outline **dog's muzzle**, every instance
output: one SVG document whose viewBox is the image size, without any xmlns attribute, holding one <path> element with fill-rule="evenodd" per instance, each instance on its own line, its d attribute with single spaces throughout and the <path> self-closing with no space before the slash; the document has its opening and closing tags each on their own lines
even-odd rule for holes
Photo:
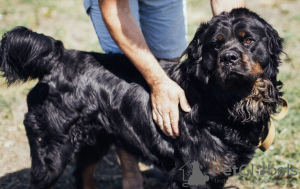
<svg viewBox="0 0 300 189">
<path fill-rule="evenodd" d="M 223 53 L 222 53 L 220 57 L 220 63 L 224 65 L 225 67 L 232 68 L 236 66 L 240 59 L 240 56 L 234 51 L 228 51 Z"/>
</svg>

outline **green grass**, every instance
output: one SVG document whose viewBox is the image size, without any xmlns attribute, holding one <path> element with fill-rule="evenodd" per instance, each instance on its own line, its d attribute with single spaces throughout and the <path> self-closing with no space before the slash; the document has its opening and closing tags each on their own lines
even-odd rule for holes
<svg viewBox="0 0 300 189">
<path fill-rule="evenodd" d="M 297 176 L 261 176 L 257 174 L 248 177 L 242 176 L 233 177 L 231 180 L 236 182 L 242 188 L 300 188 L 300 97 L 300 90 L 299 86 L 300 78 L 300 66 L 299 62 L 300 58 L 300 15 L 298 10 L 300 9 L 300 2 L 296 0 L 271 0 L 265 1 L 255 0 L 247 1 L 247 6 L 259 14 L 269 22 L 279 33 L 285 40 L 285 51 L 288 56 L 282 56 L 283 61 L 278 78 L 284 82 L 283 90 L 285 94 L 285 98 L 289 101 L 290 107 L 288 115 L 282 121 L 275 121 L 276 131 L 276 138 L 271 148 L 264 153 L 258 150 L 251 164 L 256 165 L 271 165 L 275 167 L 287 167 L 288 164 L 297 168 L 298 172 Z M 2 36 L 7 31 L 18 25 L 26 26 L 37 32 L 44 33 L 58 39 L 62 40 L 67 48 L 71 48 L 88 51 L 101 51 L 91 22 L 89 18 L 85 13 L 81 0 L 46 0 L 42 1 L 36 0 L 0 0 L 0 34 Z M 26 107 L 25 97 L 29 90 L 36 83 L 33 81 L 28 83 L 20 85 L 14 85 L 9 88 L 3 85 L 0 85 L 0 137 L 4 133 L 6 128 L 21 125 L 23 119 L 14 115 L 21 115 L 25 112 L 24 108 L 19 107 Z M 211 17 L 210 5 L 207 0 L 188 0 L 188 39 L 191 40 L 195 31 L 201 22 L 207 22 Z M 0 150 L 0 159 L 5 152 Z M 0 78 L 0 84 L 3 84 L 5 80 Z"/>
<path fill-rule="evenodd" d="M 62 1 L 58 0 L 47 0 L 43 1 L 35 0 L 12 0 L 8 1 L 4 0 L 0 0 L 1 5 L 0 10 L 1 17 L 0 32 L 1 36 L 7 31 L 16 26 L 25 26 L 35 31 L 43 33 L 52 36 L 57 39 L 62 40 L 67 48 L 74 48 L 89 51 L 101 51 L 98 41 L 91 22 L 83 7 L 81 0 L 66 0 Z"/>
</svg>

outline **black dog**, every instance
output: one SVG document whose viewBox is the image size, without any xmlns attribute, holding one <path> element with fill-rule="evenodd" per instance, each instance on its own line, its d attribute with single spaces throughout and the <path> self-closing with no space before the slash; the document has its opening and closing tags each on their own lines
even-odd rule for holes
<svg viewBox="0 0 300 189">
<path fill-rule="evenodd" d="M 162 68 L 184 89 L 192 109 L 190 113 L 180 112 L 180 137 L 176 139 L 166 137 L 152 119 L 149 94 L 150 90 L 143 78 L 131 63 L 122 55 L 108 55 L 64 49 L 62 42 L 43 35 L 35 33 L 23 27 L 18 27 L 6 33 L 1 41 L 0 62 L 1 70 L 6 78 L 8 85 L 15 82 L 38 78 L 39 82 L 30 92 L 27 99 L 28 109 L 24 122 L 31 150 L 32 162 L 30 188 L 41 189 L 51 187 L 61 174 L 74 155 L 78 153 L 78 165 L 76 171 L 79 187 L 83 185 L 82 173 L 86 171 L 105 154 L 112 143 L 124 149 L 141 160 L 149 162 L 170 173 L 165 188 L 183 188 L 185 179 L 192 173 L 192 161 L 198 161 L 201 172 L 210 178 L 204 185 L 189 186 L 193 188 L 222 188 L 228 176 L 222 172 L 213 174 L 213 166 L 229 167 L 246 165 L 250 162 L 262 136 L 268 132 L 268 123 L 271 115 L 281 103 L 279 83 L 276 78 L 280 62 L 279 55 L 282 51 L 282 40 L 271 26 L 256 14 L 246 9 L 236 9 L 228 13 L 224 13 L 201 25 L 185 52 L 185 60 L 178 64 L 161 61 Z M 185 165 L 185 176 L 179 169 Z"/>
</svg>

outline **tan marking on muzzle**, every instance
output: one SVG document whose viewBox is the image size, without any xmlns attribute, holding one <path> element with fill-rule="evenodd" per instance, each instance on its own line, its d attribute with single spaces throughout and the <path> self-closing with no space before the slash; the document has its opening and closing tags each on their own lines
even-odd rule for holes
<svg viewBox="0 0 300 189">
<path fill-rule="evenodd" d="M 251 62 L 250 59 L 246 54 L 242 53 L 241 57 L 242 55 L 242 63 L 243 65 L 242 66 L 246 68 L 248 70 L 252 70 L 251 66 Z"/>
<path fill-rule="evenodd" d="M 252 66 L 251 75 L 255 76 L 259 76 L 263 74 L 264 72 L 259 62 L 255 62 Z"/>
<path fill-rule="evenodd" d="M 261 66 L 259 62 L 251 62 L 250 58 L 245 54 L 243 52 L 242 57 L 242 61 L 244 64 L 243 66 L 247 68 L 249 71 L 250 69 L 250 74 L 254 76 L 259 76 L 263 74 L 264 72 L 264 71 Z"/>
<path fill-rule="evenodd" d="M 250 60 L 250 59 L 246 54 L 242 53 L 242 61 L 248 63 L 252 62 Z"/>
</svg>

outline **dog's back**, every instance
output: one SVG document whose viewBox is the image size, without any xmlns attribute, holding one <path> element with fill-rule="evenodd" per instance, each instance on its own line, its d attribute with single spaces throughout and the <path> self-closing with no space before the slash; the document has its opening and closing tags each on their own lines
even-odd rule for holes
<svg viewBox="0 0 300 189">
<path fill-rule="evenodd" d="M 149 94 L 150 90 L 143 78 L 137 70 L 124 55 L 116 54 L 112 55 L 71 50 L 66 50 L 61 42 L 45 35 L 33 32 L 23 27 L 18 27 L 5 34 L 1 42 L 0 61 L 1 70 L 9 85 L 15 82 L 25 82 L 30 79 L 39 79 L 39 81 L 27 96 L 28 112 L 25 116 L 24 123 L 30 144 L 32 160 L 32 174 L 36 174 L 36 178 L 46 181 L 40 185 L 31 184 L 37 188 L 49 187 L 55 174 L 59 174 L 70 161 L 76 152 L 85 151 L 85 146 L 92 146 L 97 149 L 88 152 L 90 157 L 93 153 L 97 161 L 105 153 L 112 142 L 114 137 L 118 135 L 118 140 L 113 140 L 123 147 L 130 146 L 127 150 L 133 154 L 148 155 L 143 159 L 149 159 L 162 164 L 167 168 L 174 167 L 173 162 L 168 159 L 163 160 L 158 153 L 155 157 L 151 151 L 155 148 L 166 153 L 174 153 L 167 141 L 162 138 L 167 138 L 156 126 L 152 120 Z M 164 62 L 165 69 L 174 68 L 175 64 Z M 137 147 L 131 145 L 135 143 L 140 143 Z M 40 169 L 46 174 L 41 174 Z M 150 141 L 157 141 L 156 144 Z"/>
</svg>

